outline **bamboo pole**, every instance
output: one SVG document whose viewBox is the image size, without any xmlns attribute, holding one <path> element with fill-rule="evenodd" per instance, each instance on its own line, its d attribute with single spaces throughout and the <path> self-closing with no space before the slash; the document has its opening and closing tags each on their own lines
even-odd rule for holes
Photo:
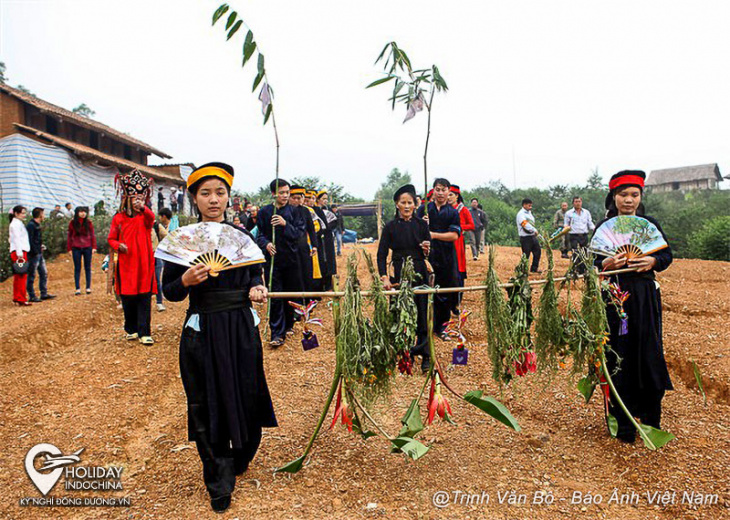
<svg viewBox="0 0 730 520">
<path fill-rule="evenodd" d="M 310 298 L 314 297 L 333 298 L 338 298 L 343 297 L 345 293 L 341 291 L 326 291 L 324 292 L 272 292 L 268 294 L 268 298 Z M 441 294 L 482 291 L 486 290 L 488 286 L 482 285 L 477 286 L 421 289 L 414 289 L 414 294 Z M 608 276 L 632 272 L 636 272 L 637 268 L 626 268 L 617 270 L 601 272 L 599 276 Z M 546 283 L 545 279 L 528 281 L 529 285 L 542 285 Z M 399 294 L 398 290 L 383 291 L 383 294 L 390 296 Z M 509 288 L 515 285 L 511 283 L 498 284 L 502 288 Z M 361 296 L 370 296 L 371 291 L 361 291 Z M 555 282 L 565 281 L 567 277 L 554 278 Z M 585 276 L 581 274 L 575 278 L 582 278 Z"/>
</svg>

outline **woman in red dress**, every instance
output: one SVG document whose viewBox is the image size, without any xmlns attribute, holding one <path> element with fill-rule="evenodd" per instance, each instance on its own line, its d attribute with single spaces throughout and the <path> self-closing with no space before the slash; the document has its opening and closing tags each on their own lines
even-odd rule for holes
<svg viewBox="0 0 730 520">
<path fill-rule="evenodd" d="M 146 204 L 149 200 L 150 192 L 150 181 L 137 170 L 131 172 L 118 178 L 122 196 L 122 201 L 119 212 L 113 217 L 108 237 L 108 243 L 113 250 L 118 252 L 118 259 L 115 268 L 115 291 L 120 297 L 124 311 L 126 339 L 131 340 L 139 339 L 142 344 L 149 345 L 154 343 L 151 333 L 151 296 L 157 292 L 154 263 L 154 254 L 151 241 L 151 233 L 155 220 L 155 215 Z"/>
<path fill-rule="evenodd" d="M 458 276 L 459 287 L 463 287 L 467 276 L 466 260 L 465 235 L 467 231 L 473 231 L 475 228 L 472 216 L 469 210 L 463 203 L 463 198 L 461 194 L 460 186 L 451 184 L 450 191 L 448 197 L 448 202 L 456 209 L 459 214 L 460 219 L 461 233 L 455 244 L 457 258 Z M 460 305 L 463 293 L 458 293 L 458 304 Z M 452 309 L 452 313 L 459 315 L 459 308 Z"/>
</svg>

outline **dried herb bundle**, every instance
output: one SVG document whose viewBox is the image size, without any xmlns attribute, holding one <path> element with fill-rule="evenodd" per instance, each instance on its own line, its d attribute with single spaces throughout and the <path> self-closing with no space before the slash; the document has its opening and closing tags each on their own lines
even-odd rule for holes
<svg viewBox="0 0 730 520">
<path fill-rule="evenodd" d="M 593 266 L 593 254 L 581 252 L 578 259 L 585 266 L 584 283 L 581 306 L 581 314 L 588 332 L 584 337 L 582 348 L 573 352 L 573 359 L 574 363 L 573 370 L 582 372 L 589 366 L 597 368 L 608 338 L 608 323 L 606 313 L 606 304 L 603 299 L 598 273 Z"/>
<path fill-rule="evenodd" d="M 558 296 L 554 279 L 554 261 L 550 241 L 541 235 L 540 238 L 548 259 L 548 267 L 546 279 L 539 302 L 539 307 L 535 330 L 536 335 L 535 343 L 538 365 L 540 372 L 556 372 L 559 366 L 560 361 L 566 354 L 565 324 L 558 306 Z"/>
<path fill-rule="evenodd" d="M 390 312 L 392 319 L 391 331 L 394 354 L 398 358 L 415 344 L 416 339 L 417 321 L 418 310 L 415 301 L 415 295 L 413 291 L 413 286 L 416 276 L 412 259 L 408 256 L 402 265 L 399 290 L 397 295 L 391 299 Z"/>
<path fill-rule="evenodd" d="M 532 289 L 529 283 L 528 258 L 523 254 L 521 260 L 515 268 L 514 274 L 510 281 L 513 285 L 508 290 L 508 304 L 511 320 L 510 346 L 505 355 L 505 362 L 510 371 L 510 376 L 516 375 L 521 376 L 536 370 L 535 355 L 530 332 L 530 328 L 533 320 L 531 299 L 532 295 Z"/>
<path fill-rule="evenodd" d="M 510 347 L 511 325 L 508 307 L 495 267 L 496 247 L 492 245 L 489 249 L 489 265 L 485 284 L 487 288 L 484 294 L 485 311 L 484 315 L 486 324 L 489 355 L 492 363 L 492 376 L 495 381 L 501 384 L 508 382 L 511 378 L 509 365 L 505 363 L 505 354 Z"/>
</svg>

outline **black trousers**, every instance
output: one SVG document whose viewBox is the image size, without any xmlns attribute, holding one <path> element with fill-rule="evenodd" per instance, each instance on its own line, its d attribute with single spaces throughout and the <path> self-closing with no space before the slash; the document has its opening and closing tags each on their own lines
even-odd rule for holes
<svg viewBox="0 0 730 520">
<path fill-rule="evenodd" d="M 271 289 L 274 292 L 299 292 L 303 290 L 303 282 L 298 260 L 286 263 L 282 262 L 281 258 L 277 258 L 274 263 L 272 284 Z M 279 338 L 284 339 L 286 335 L 286 331 L 294 327 L 294 310 L 287 300 L 280 298 L 270 299 L 270 319 L 269 323 L 272 340 Z M 270 261 L 267 261 L 265 269 L 265 283 L 268 283 L 270 272 Z M 299 303 L 300 299 L 292 299 L 292 301 Z"/>
<path fill-rule="evenodd" d="M 121 300 L 125 319 L 124 328 L 126 333 L 131 334 L 138 333 L 139 337 L 151 335 L 151 328 L 150 324 L 151 318 L 151 293 L 136 295 L 121 295 Z"/>
<path fill-rule="evenodd" d="M 239 449 L 233 449 L 229 441 L 213 442 L 210 429 L 208 401 L 209 397 L 205 371 L 206 361 L 205 357 L 210 355 L 205 346 L 201 334 L 185 328 L 180 348 L 180 363 L 181 377 L 187 398 L 188 408 L 188 423 L 189 439 L 194 440 L 203 466 L 203 477 L 209 495 L 213 498 L 231 494 L 234 489 L 236 476 L 244 472 L 255 455 L 260 444 L 262 429 L 259 425 L 247 427 L 248 438 Z"/>
<path fill-rule="evenodd" d="M 628 409 L 634 417 L 638 417 L 641 423 L 655 428 L 660 429 L 661 415 L 661 402 L 666 391 L 647 388 L 642 389 L 621 387 L 617 385 L 617 389 L 622 400 Z M 636 435 L 636 430 L 624 412 L 612 397 L 609 406 L 609 412 L 616 418 L 618 426 L 617 436 L 629 440 L 634 439 Z"/>
<path fill-rule="evenodd" d="M 533 235 L 534 236 L 520 236 L 520 241 L 522 253 L 529 258 L 532 253 L 533 257 L 530 270 L 534 272 L 538 270 L 541 254 L 541 248 L 537 237 Z"/>
<path fill-rule="evenodd" d="M 578 251 L 586 248 L 588 244 L 588 234 L 569 234 L 569 238 L 570 248 L 574 256 Z M 581 263 L 577 265 L 577 273 L 585 273 L 585 266 Z"/>
</svg>

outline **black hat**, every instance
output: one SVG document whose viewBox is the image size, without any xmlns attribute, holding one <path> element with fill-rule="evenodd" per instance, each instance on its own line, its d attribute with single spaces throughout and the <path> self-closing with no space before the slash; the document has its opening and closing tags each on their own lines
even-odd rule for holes
<svg viewBox="0 0 730 520">
<path fill-rule="evenodd" d="M 646 175 L 644 171 L 638 170 L 623 170 L 613 175 L 609 181 L 609 192 L 607 195 L 605 202 L 605 206 L 608 210 L 613 202 L 613 195 L 618 188 L 628 186 L 635 186 L 639 188 L 643 191 Z"/>
<path fill-rule="evenodd" d="M 227 164 L 218 162 L 211 162 L 203 165 L 194 170 L 187 179 L 187 189 L 195 193 L 196 188 L 200 181 L 206 178 L 215 177 L 221 179 L 228 187 L 229 192 L 233 183 L 234 171 L 233 167 Z"/>
<path fill-rule="evenodd" d="M 411 184 L 407 184 L 402 186 L 395 192 L 393 196 L 393 200 L 397 203 L 401 195 L 405 193 L 408 193 L 412 195 L 414 202 L 416 197 L 416 191 L 415 187 Z"/>
</svg>

